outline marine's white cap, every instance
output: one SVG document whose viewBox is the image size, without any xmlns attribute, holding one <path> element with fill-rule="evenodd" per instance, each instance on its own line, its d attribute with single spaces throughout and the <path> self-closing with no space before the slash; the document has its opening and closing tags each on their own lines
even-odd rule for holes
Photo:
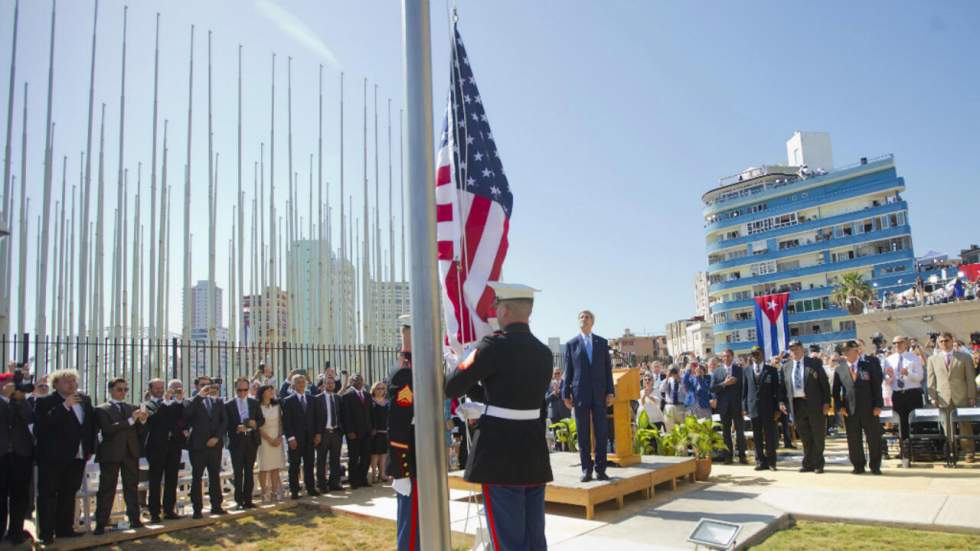
<svg viewBox="0 0 980 551">
<path fill-rule="evenodd" d="M 410 313 L 408 314 L 403 314 L 398 317 L 398 322 L 400 326 L 405 327 L 412 327 L 412 317 Z"/>
<path fill-rule="evenodd" d="M 535 292 L 540 292 L 540 290 L 523 284 L 498 282 L 491 282 L 487 283 L 494 289 L 497 301 L 518 300 L 533 300 Z"/>
</svg>

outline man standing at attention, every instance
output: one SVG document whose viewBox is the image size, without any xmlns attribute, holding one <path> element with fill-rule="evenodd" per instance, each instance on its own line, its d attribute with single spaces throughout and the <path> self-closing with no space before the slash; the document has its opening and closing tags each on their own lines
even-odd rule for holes
<svg viewBox="0 0 980 551">
<path fill-rule="evenodd" d="M 930 402 L 941 411 L 941 420 L 944 432 L 947 436 L 949 451 L 954 450 L 953 441 L 954 430 L 952 417 L 957 407 L 976 407 L 976 369 L 970 356 L 955 349 L 955 340 L 951 333 L 943 332 L 937 340 L 939 346 L 936 353 L 928 359 L 928 391 Z M 967 463 L 971 463 L 975 460 L 973 440 L 966 438 L 972 436 L 972 426 L 969 421 L 959 422 L 960 434 L 964 438 L 962 441 Z"/>
<path fill-rule="evenodd" d="M 806 356 L 802 343 L 796 339 L 789 341 L 790 358 L 783 363 L 782 373 L 787 395 L 787 404 L 783 404 L 790 412 L 803 445 L 804 454 L 803 463 L 800 472 L 814 472 L 821 475 L 824 470 L 824 448 L 826 432 L 826 418 L 831 406 L 831 391 L 828 378 L 819 359 Z"/>
<path fill-rule="evenodd" d="M 473 448 L 468 458 L 464 478 L 471 483 L 482 484 L 487 520 L 494 550 L 546 551 L 544 499 L 545 485 L 553 479 L 540 407 L 551 378 L 552 352 L 530 332 L 529 319 L 533 305 L 533 289 L 523 285 L 489 282 L 496 294 L 495 306 L 497 319 L 503 331 L 483 338 L 472 353 L 456 367 L 446 380 L 445 389 L 448 398 L 457 398 L 481 385 L 486 408 L 476 427 Z M 605 423 L 605 407 L 601 421 Z"/>
<path fill-rule="evenodd" d="M 726 349 L 722 356 L 722 365 L 716 368 L 711 374 L 711 391 L 715 396 L 717 412 L 720 416 L 723 436 L 727 449 L 725 457 L 725 464 L 732 464 L 736 445 L 740 464 L 747 464 L 746 449 L 746 441 L 744 433 L 744 420 L 742 416 L 743 370 L 742 366 L 735 363 L 734 352 L 730 349 Z M 732 440 L 732 427 L 734 423 L 736 434 L 736 441 L 734 446 Z"/>
<path fill-rule="evenodd" d="M 567 342 L 564 361 L 565 367 L 562 385 L 562 393 L 566 406 L 573 411 L 577 429 L 582 472 L 581 481 L 586 482 L 592 480 L 593 466 L 598 480 L 609 480 L 606 471 L 606 443 L 608 439 L 608 428 L 607 407 L 612 404 L 614 392 L 608 344 L 607 340 L 591 333 L 596 318 L 589 310 L 583 310 L 577 315 L 581 333 Z M 591 451 L 593 428 L 596 445 L 594 463 Z"/>
<path fill-rule="evenodd" d="M 843 357 L 836 365 L 834 374 L 833 389 L 834 402 L 844 420 L 847 437 L 848 451 L 854 474 L 863 474 L 865 470 L 865 457 L 862 440 L 862 434 L 866 436 L 869 453 L 867 464 L 873 474 L 880 475 L 881 455 L 881 428 L 879 417 L 883 404 L 882 387 L 882 373 L 878 362 L 861 355 L 858 342 L 849 341 L 844 346 Z"/>
</svg>

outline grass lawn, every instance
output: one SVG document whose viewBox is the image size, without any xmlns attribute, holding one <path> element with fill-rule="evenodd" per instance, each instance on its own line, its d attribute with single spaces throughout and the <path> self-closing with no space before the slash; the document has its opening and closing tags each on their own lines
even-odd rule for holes
<svg viewBox="0 0 980 551">
<path fill-rule="evenodd" d="M 758 546 L 752 547 L 753 550 L 806 551 L 817 549 L 828 551 L 845 550 L 916 549 L 931 550 L 937 549 L 950 550 L 973 550 L 980 549 L 980 536 L 963 534 L 868 525 L 806 521 L 798 521 L 794 527 L 775 533 Z"/>
<path fill-rule="evenodd" d="M 384 551 L 396 549 L 394 522 L 371 519 L 363 519 L 301 507 L 297 507 L 206 526 L 167 533 L 159 536 L 126 542 L 98 549 L 114 550 L 166 551 L 192 549 L 214 551 L 233 549 L 237 551 L 251 551 L 281 549 L 328 550 L 361 550 Z M 454 534 L 454 550 L 463 551 L 472 547 L 472 536 L 466 536 L 464 540 Z"/>
</svg>

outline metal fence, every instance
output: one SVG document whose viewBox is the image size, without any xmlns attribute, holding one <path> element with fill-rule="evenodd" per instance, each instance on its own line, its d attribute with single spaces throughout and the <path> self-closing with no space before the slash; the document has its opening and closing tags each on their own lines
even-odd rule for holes
<svg viewBox="0 0 980 551">
<path fill-rule="evenodd" d="M 131 402 L 142 400 L 148 381 L 153 378 L 180 379 L 189 390 L 195 377 L 203 375 L 222 379 L 221 396 L 231 397 L 233 381 L 239 377 L 253 378 L 262 362 L 271 367 L 275 381 L 281 383 L 293 369 L 305 369 L 311 382 L 328 367 L 334 367 L 345 381 L 351 374 L 362 373 L 366 385 L 383 380 L 399 358 L 399 348 L 368 345 L 332 345 L 280 343 L 262 343 L 247 345 L 222 341 L 184 341 L 176 337 L 164 339 L 130 338 L 40 337 L 24 335 L 0 335 L 0 357 L 4 361 L 29 362 L 35 379 L 59 369 L 77 369 L 80 375 L 79 386 L 99 404 L 107 398 L 106 382 L 116 377 L 125 377 L 129 382 Z M 563 369 L 562 354 L 553 354 L 553 367 Z"/>
<path fill-rule="evenodd" d="M 29 362 L 36 379 L 53 371 L 66 368 L 79 370 L 79 386 L 98 403 L 107 398 L 106 382 L 115 377 L 125 377 L 130 383 L 130 401 L 141 400 L 150 378 L 181 379 L 187 389 L 196 377 L 203 375 L 223 379 L 221 394 L 226 397 L 231 395 L 233 381 L 239 377 L 253 378 L 262 362 L 271 367 L 275 380 L 281 383 L 293 369 L 305 369 L 311 380 L 331 366 L 342 374 L 362 373 L 367 385 L 383 379 L 399 357 L 398 348 L 369 345 L 334 345 L 279 343 L 262 343 L 247 345 L 222 341 L 183 341 L 176 337 L 164 339 L 134 338 L 34 337 L 26 335 L 0 335 L 0 352 L 4 361 Z"/>
</svg>

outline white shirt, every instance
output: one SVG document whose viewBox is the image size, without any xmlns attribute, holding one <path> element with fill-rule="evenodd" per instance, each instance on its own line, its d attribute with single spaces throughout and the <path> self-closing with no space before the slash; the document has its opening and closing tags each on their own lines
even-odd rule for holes
<svg viewBox="0 0 980 551">
<path fill-rule="evenodd" d="M 236 396 L 236 402 L 240 420 L 242 424 L 243 424 L 249 420 L 249 415 L 248 408 L 247 399 L 237 398 Z"/>
<path fill-rule="evenodd" d="M 902 353 L 894 353 L 886 357 L 884 361 L 884 369 L 887 373 L 888 367 L 894 371 L 894 375 L 891 380 L 891 387 L 893 391 L 901 391 L 921 388 L 921 383 L 924 377 L 924 370 L 919 356 L 909 351 Z M 901 368 L 908 369 L 908 375 L 904 376 L 901 375 Z M 901 380 L 904 385 L 901 389 L 897 383 Z"/>
<path fill-rule="evenodd" d="M 325 428 L 330 429 L 335 429 L 336 427 L 334 422 L 333 401 L 332 396 L 334 395 L 330 392 L 324 392 L 324 398 L 326 405 L 326 423 Z"/>
<path fill-rule="evenodd" d="M 81 403 L 77 403 L 70 408 L 64 404 L 62 405 L 71 410 L 75 415 L 78 420 L 80 425 L 84 423 L 85 416 L 83 407 L 82 407 Z M 83 445 L 80 441 L 76 458 L 79 459 L 84 459 L 84 454 Z"/>
<path fill-rule="evenodd" d="M 792 359 L 793 365 L 793 369 L 791 375 L 791 380 L 793 392 L 793 398 L 805 398 L 805 367 L 802 359 L 798 360 Z M 800 386 L 797 388 L 797 370 L 799 370 L 799 378 Z"/>
</svg>

